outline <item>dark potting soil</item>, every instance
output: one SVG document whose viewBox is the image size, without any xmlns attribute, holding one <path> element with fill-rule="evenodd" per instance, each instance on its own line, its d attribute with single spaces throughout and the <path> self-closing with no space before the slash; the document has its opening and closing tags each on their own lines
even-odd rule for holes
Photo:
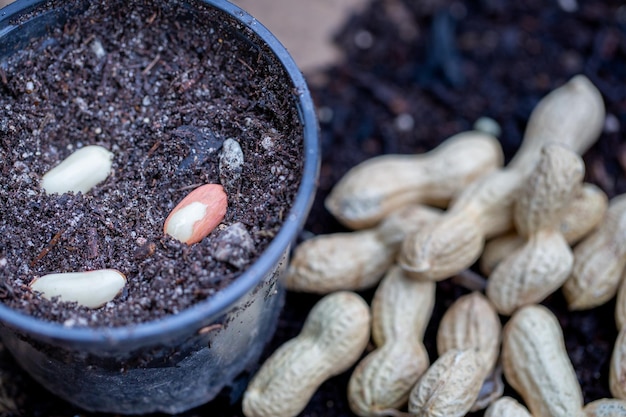
<svg viewBox="0 0 626 417">
<path fill-rule="evenodd" d="M 611 196 L 626 192 L 626 144 L 623 139 L 626 114 L 626 10 L 620 0 L 579 1 L 578 10 L 566 13 L 556 1 L 527 1 L 483 0 L 472 2 L 441 0 L 418 2 L 411 0 L 374 0 L 363 12 L 349 20 L 335 39 L 348 58 L 342 63 L 315 74 L 317 82 L 312 88 L 320 118 L 323 158 L 319 190 L 304 235 L 345 231 L 323 207 L 323 200 L 337 180 L 352 166 L 375 154 L 396 152 L 413 153 L 428 150 L 450 135 L 469 128 L 481 116 L 492 117 L 502 128 L 501 139 L 508 158 L 512 156 L 521 139 L 528 116 L 540 98 L 578 73 L 585 73 L 603 93 L 608 115 L 605 129 L 599 141 L 585 156 L 588 181 L 598 184 Z M 586 402 L 608 396 L 608 364 L 617 333 L 613 317 L 614 301 L 590 311 L 568 312 L 562 295 L 558 292 L 544 302 L 557 316 L 563 328 L 567 350 L 577 373 Z M 6 415 L 35 416 L 96 416 L 81 412 L 47 394 L 18 369 L 5 353 L 1 375 L 6 393 L 0 397 L 15 399 L 15 412 Z M 304 417 L 352 417 L 345 397 L 350 370 L 322 384 L 303 413 Z M 275 336 L 265 355 L 299 332 L 307 314 L 319 296 L 289 293 Z M 448 306 L 467 290 L 448 280 L 438 284 L 435 311 L 424 339 L 432 362 L 436 359 L 435 336 L 439 320 Z M 236 390 L 203 407 L 183 414 L 187 417 L 213 416 L 220 417 L 243 416 Z M 508 385 L 504 393 L 517 396 Z M 362 293 L 369 300 L 373 291 Z M 484 415 L 479 412 L 469 415 L 476 417 Z"/>
<path fill-rule="evenodd" d="M 295 195 L 302 166 L 302 139 L 297 110 L 279 65 L 262 59 L 258 50 L 223 30 L 206 6 L 196 5 L 204 11 L 195 14 L 177 2 L 125 1 L 73 2 L 62 6 L 75 11 L 86 9 L 42 40 L 32 44 L 11 58 L 0 74 L 0 202 L 0 302 L 33 316 L 71 326 L 115 326 L 140 322 L 174 314 L 210 296 L 232 281 L 271 241 Z M 32 293 L 26 285 L 35 277 L 50 273 L 94 270 L 111 267 L 125 273 L 128 282 L 121 295 L 101 308 L 93 310 L 46 300 Z M 223 183 L 229 200 L 225 220 L 209 237 L 190 247 L 163 234 L 163 221 L 172 209 L 190 190 L 207 183 Z M 114 153 L 112 174 L 87 194 L 46 195 L 39 187 L 41 176 L 77 149 L 87 145 L 101 145 Z M 242 175 L 219 166 L 220 148 L 227 137 L 240 143 L 245 159 Z M 254 246 L 230 241 L 225 230 L 236 223 L 242 224 Z"/>
</svg>

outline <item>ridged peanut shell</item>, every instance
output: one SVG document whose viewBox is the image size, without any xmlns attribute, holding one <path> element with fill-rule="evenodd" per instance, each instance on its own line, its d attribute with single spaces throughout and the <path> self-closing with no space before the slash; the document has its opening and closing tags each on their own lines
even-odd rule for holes
<svg viewBox="0 0 626 417">
<path fill-rule="evenodd" d="M 615 319 L 618 331 L 626 327 L 626 269 L 621 276 L 616 298 L 615 315 Z"/>
<path fill-rule="evenodd" d="M 376 285 L 395 260 L 402 241 L 408 232 L 418 230 L 440 217 L 441 210 L 414 204 L 395 211 L 375 228 L 345 233 L 336 233 L 317 236 L 305 241 L 296 247 L 285 278 L 285 284 L 288 290 L 324 294 L 340 290 L 362 290 Z"/>
<path fill-rule="evenodd" d="M 520 236 L 515 232 L 513 231 L 494 238 L 485 243 L 484 249 L 479 261 L 480 271 L 486 276 L 491 275 L 499 263 L 508 256 L 518 250 L 524 245 L 527 240 Z"/>
<path fill-rule="evenodd" d="M 562 331 L 557 318 L 546 308 L 539 305 L 525 306 L 515 313 L 505 326 L 503 332 L 502 362 L 505 377 L 508 382 L 521 396 L 534 417 L 574 417 L 581 415 L 583 404 L 582 392 L 572 365 L 565 348 Z"/>
<path fill-rule="evenodd" d="M 485 412 L 484 417 L 532 417 L 530 413 L 526 408 L 513 398 L 509 397 L 502 397 L 490 405 Z"/>
<path fill-rule="evenodd" d="M 360 229 L 372 227 L 382 220 L 391 212 L 409 204 L 422 203 L 433 205 L 445 205 L 460 190 L 472 181 L 501 166 L 503 162 L 501 146 L 495 137 L 478 131 L 469 131 L 460 133 L 449 138 L 432 151 L 418 155 L 384 155 L 372 158 L 350 169 L 334 187 L 325 201 L 326 208 L 343 224 L 354 229 Z"/>
<path fill-rule="evenodd" d="M 408 336 L 413 340 L 421 341 L 432 314 L 435 301 L 436 283 L 428 281 L 418 281 L 408 278 L 403 270 L 397 266 L 393 266 L 387 273 L 376 291 L 372 300 L 372 338 L 377 346 L 381 346 L 389 342 L 400 340 L 407 340 Z"/>
<path fill-rule="evenodd" d="M 375 230 L 379 238 L 385 245 L 395 245 L 398 249 L 408 233 L 416 232 L 439 219 L 442 214 L 442 210 L 436 208 L 418 204 L 412 204 L 393 212 L 378 225 Z"/>
<path fill-rule="evenodd" d="M 482 384 L 483 373 L 481 371 L 480 356 L 475 350 L 450 350 L 440 356 L 422 376 L 410 393 L 408 410 L 414 417 L 460 417 L 465 415 L 470 409 L 476 400 Z"/>
<path fill-rule="evenodd" d="M 473 292 L 457 299 L 446 311 L 440 322 L 437 334 L 437 348 L 439 355 L 451 350 L 475 349 L 480 354 L 485 377 L 492 370 L 498 360 L 501 340 L 501 324 L 497 312 L 489 300 L 479 292 Z"/>
<path fill-rule="evenodd" d="M 603 398 L 587 404 L 584 408 L 584 417 L 626 417 L 626 401 L 620 399 L 608 398 Z"/>
<path fill-rule="evenodd" d="M 430 364 L 427 352 L 421 341 L 411 342 L 399 341 L 395 343 L 388 343 L 370 353 L 356 367 L 350 379 L 348 386 L 348 397 L 351 410 L 356 414 L 363 417 L 373 417 L 386 415 L 386 411 L 398 409 L 405 405 L 407 401 L 412 388 Z"/>
<path fill-rule="evenodd" d="M 602 222 L 606 214 L 608 206 L 608 198 L 605 192 L 595 185 L 588 183 L 584 183 L 561 218 L 559 229 L 570 245 L 574 245 L 586 236 Z"/>
<path fill-rule="evenodd" d="M 622 274 L 626 266 L 626 195 L 621 195 L 611 200 L 604 220 L 600 226 L 577 245 L 574 250 L 574 264 L 571 275 L 563 286 L 563 292 L 568 303 L 568 307 L 573 310 L 582 310 L 592 308 L 604 304 L 616 294 Z"/>
<path fill-rule="evenodd" d="M 603 221 L 608 205 L 608 197 L 599 187 L 589 183 L 584 183 L 562 216 L 559 223 L 559 230 L 571 247 L 593 231 Z M 525 240 L 515 232 L 509 232 L 487 242 L 480 259 L 480 270 L 487 276 L 491 274 L 499 262 L 524 244 Z"/>
<path fill-rule="evenodd" d="M 560 145 L 554 144 L 548 144 L 542 148 L 538 162 L 516 199 L 514 207 L 514 220 L 517 232 L 522 236 L 526 237 L 536 232 L 547 228 L 559 230 L 561 219 L 581 188 L 585 170 L 583 161 L 576 153 Z"/>
<path fill-rule="evenodd" d="M 544 145 L 548 142 L 559 142 L 581 155 L 598 139 L 603 129 L 605 117 L 605 109 L 602 95 L 589 79 L 583 75 L 576 75 L 563 85 L 555 89 L 540 100 L 531 113 L 524 134 L 522 144 L 509 166 L 522 172 L 530 173 L 533 169 L 538 155 Z"/>
<path fill-rule="evenodd" d="M 626 329 L 622 328 L 619 332 L 615 343 L 611 358 L 609 376 L 609 387 L 613 397 L 626 400 Z"/>
<path fill-rule="evenodd" d="M 501 315 L 510 315 L 521 306 L 538 303 L 561 287 L 570 274 L 574 260 L 571 249 L 561 234 L 552 230 L 546 230 L 532 235 L 523 247 L 514 252 L 499 263 L 488 279 L 486 294 Z"/>
<path fill-rule="evenodd" d="M 475 262 L 484 243 L 484 238 L 472 217 L 462 213 L 457 214 L 448 214 L 421 230 L 414 233 L 409 233 L 403 242 L 397 262 L 408 275 L 421 280 L 439 281 L 451 277 Z"/>
<path fill-rule="evenodd" d="M 393 263 L 398 247 L 391 245 L 385 245 L 379 238 L 375 230 L 360 231 L 319 235 L 300 243 L 295 249 L 285 277 L 285 285 L 288 290 L 321 294 L 325 294 L 340 290 L 357 290 L 369 288 L 377 284 L 385 272 Z"/>
<path fill-rule="evenodd" d="M 520 178 L 516 173 L 504 170 L 493 173 L 467 187 L 451 204 L 450 208 L 439 220 L 419 231 L 407 234 L 397 261 L 414 278 L 439 281 L 450 277 L 471 266 L 479 257 L 483 249 L 485 239 L 491 236 L 500 234 L 512 228 L 512 206 L 515 194 L 521 185 Z"/>
<path fill-rule="evenodd" d="M 244 395 L 242 406 L 245 417 L 294 417 L 303 410 L 316 390 L 325 380 L 348 369 L 358 360 L 368 343 L 371 323 L 369 307 L 362 298 L 355 293 L 344 291 L 340 291 L 323 297 L 311 310 L 299 335 L 282 345 L 265 361 L 248 386 Z"/>
<path fill-rule="evenodd" d="M 398 408 L 406 403 L 411 389 L 429 365 L 429 358 L 422 341 L 425 330 L 429 322 L 434 305 L 436 283 L 428 281 L 418 281 L 408 278 L 399 267 L 393 266 L 384 277 L 372 300 L 372 337 L 378 348 L 372 352 L 358 364 L 351 377 L 348 388 L 348 395 L 351 409 L 359 416 L 373 416 L 380 415 L 386 410 Z"/>
</svg>

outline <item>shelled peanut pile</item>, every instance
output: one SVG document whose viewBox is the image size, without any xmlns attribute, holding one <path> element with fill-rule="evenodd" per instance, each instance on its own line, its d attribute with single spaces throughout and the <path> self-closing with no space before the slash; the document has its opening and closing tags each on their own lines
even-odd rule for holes
<svg viewBox="0 0 626 417">
<path fill-rule="evenodd" d="M 583 182 L 585 167 L 580 156 L 598 139 L 605 119 L 603 98 L 589 80 L 580 74 L 545 97 L 530 115 L 521 148 L 505 168 L 498 140 L 486 132 L 465 132 L 448 139 L 440 147 L 424 155 L 388 155 L 374 158 L 350 170 L 325 201 L 329 212 L 355 232 L 316 236 L 296 248 L 286 280 L 287 289 L 326 294 L 310 313 L 302 333 L 275 351 L 249 384 L 242 406 L 247 417 L 296 417 L 323 381 L 352 367 L 361 358 L 370 336 L 377 347 L 357 363 L 346 389 L 352 411 L 359 416 L 459 416 L 486 408 L 485 416 L 573 417 L 578 416 L 626 416 L 626 330 L 621 330 L 613 354 L 609 383 L 615 399 L 602 399 L 585 405 L 576 375 L 565 350 L 562 331 L 554 315 L 539 303 L 561 288 L 571 310 L 588 309 L 606 302 L 617 294 L 616 320 L 621 329 L 626 329 L 626 284 L 620 285 L 626 264 L 626 196 L 617 196 L 610 201 L 599 188 Z M 436 282 L 454 277 L 476 291 L 458 299 L 443 316 L 437 334 L 438 359 L 431 364 L 422 341 L 433 309 Z M 507 383 L 520 395 L 526 407 L 503 394 L 502 372 Z M 370 307 L 355 292 L 378 286 Z M 479 265 L 486 279 L 469 269 Z"/>
</svg>

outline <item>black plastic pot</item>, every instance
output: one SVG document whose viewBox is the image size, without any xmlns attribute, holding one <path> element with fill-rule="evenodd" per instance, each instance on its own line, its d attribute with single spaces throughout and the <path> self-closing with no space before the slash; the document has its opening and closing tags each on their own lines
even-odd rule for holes
<svg viewBox="0 0 626 417">
<path fill-rule="evenodd" d="M 245 41 L 259 52 L 259 65 L 274 65 L 284 68 L 284 83 L 291 86 L 294 96 L 290 99 L 298 109 L 303 128 L 304 168 L 297 196 L 278 234 L 257 260 L 230 285 L 204 301 L 176 315 L 160 320 L 131 326 L 106 329 L 68 328 L 56 323 L 42 321 L 0 305 L 0 336 L 19 364 L 39 382 L 55 394 L 87 410 L 128 414 L 156 412 L 178 413 L 210 401 L 224 388 L 232 384 L 241 373 L 255 366 L 266 343 L 273 333 L 284 298 L 279 279 L 286 265 L 291 245 L 307 217 L 314 194 L 319 168 L 318 129 L 313 105 L 305 80 L 286 50 L 269 31 L 243 10 L 223 0 L 204 0 L 215 12 L 216 26 Z M 66 17 L 62 8 L 38 8 L 45 1 L 20 0 L 0 10 L 0 63 L 31 40 L 46 35 L 48 28 L 64 24 Z"/>
</svg>

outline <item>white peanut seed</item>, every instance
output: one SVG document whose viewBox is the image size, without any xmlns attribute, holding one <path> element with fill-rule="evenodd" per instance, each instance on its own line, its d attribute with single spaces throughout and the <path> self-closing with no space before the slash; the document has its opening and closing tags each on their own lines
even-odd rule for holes
<svg viewBox="0 0 626 417">
<path fill-rule="evenodd" d="M 61 194 L 69 192 L 80 192 L 85 193 L 89 191 L 96 185 L 105 180 L 110 175 L 112 164 L 113 154 L 103 147 L 96 145 L 90 145 L 77 150 L 56 166 L 43 175 L 40 184 L 47 194 Z"/>
<path fill-rule="evenodd" d="M 42 297 L 49 299 L 56 297 L 65 302 L 75 302 L 83 306 L 90 308 L 97 308 L 105 304 L 115 298 L 126 284 L 126 279 L 125 275 L 118 271 L 113 269 L 104 269 L 84 272 L 55 273 L 42 276 L 33 280 L 29 285 L 32 290 L 41 293 Z"/>
</svg>

